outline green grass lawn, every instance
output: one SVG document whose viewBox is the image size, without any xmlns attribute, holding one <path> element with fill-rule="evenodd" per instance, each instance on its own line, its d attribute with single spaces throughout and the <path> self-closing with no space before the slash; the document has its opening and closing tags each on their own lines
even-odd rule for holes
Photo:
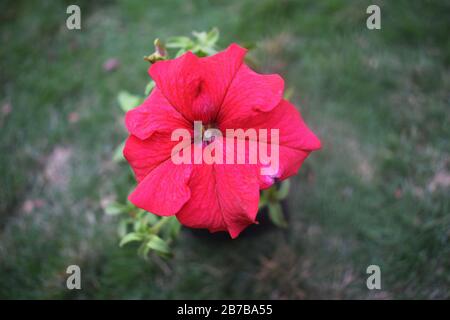
<svg viewBox="0 0 450 320">
<path fill-rule="evenodd" d="M 3 1 L 0 5 L 0 133 L 0 298 L 360 298 L 365 299 L 450 298 L 450 69 L 450 3 L 446 1 L 295 1 L 287 0 L 223 1 L 206 1 L 52 1 L 27 2 Z M 112 152 L 126 135 L 116 97 L 120 89 L 141 94 L 148 80 L 147 65 L 141 57 L 152 52 L 153 38 L 188 34 L 193 30 L 207 30 L 215 26 L 221 30 L 221 47 L 233 42 L 257 44 L 252 54 L 266 72 L 278 72 L 294 90 L 293 100 L 310 126 L 322 140 L 324 148 L 310 157 L 293 180 L 289 198 L 290 222 L 288 230 L 275 229 L 262 234 L 223 242 L 213 242 L 194 237 L 186 228 L 176 245 L 174 259 L 167 261 L 154 257 L 147 262 L 137 257 L 135 246 L 118 248 L 117 220 L 103 213 L 100 202 L 113 196 L 124 200 L 129 190 L 129 167 L 111 162 Z M 65 286 L 66 266 L 77 263 L 82 268 L 82 290 L 68 291 Z M 66 6 L 78 2 L 82 11 L 82 31 L 69 31 L 66 27 Z M 382 29 L 371 31 L 366 28 L 366 7 L 373 3 L 381 6 Z M 380 265 L 382 274 L 382 290 L 368 290 L 366 286 L 366 267 L 371 264 Z M 102 65 L 110 58 L 117 58 L 121 64 L 115 71 L 106 72 Z"/>
</svg>

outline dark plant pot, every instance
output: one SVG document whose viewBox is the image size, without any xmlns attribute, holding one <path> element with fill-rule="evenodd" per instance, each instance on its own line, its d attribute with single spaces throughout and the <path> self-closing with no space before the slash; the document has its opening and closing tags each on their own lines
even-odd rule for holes
<svg viewBox="0 0 450 320">
<path fill-rule="evenodd" d="M 273 224 L 269 216 L 268 210 L 267 206 L 258 211 L 257 218 L 258 224 L 254 224 L 247 227 L 246 229 L 242 231 L 238 238 L 238 239 L 242 239 L 254 237 L 259 236 L 262 234 L 275 230 L 279 228 Z M 189 228 L 191 235 L 196 238 L 207 239 L 206 243 L 211 240 L 217 242 L 230 241 L 231 239 L 230 235 L 226 232 L 218 232 L 212 233 L 205 229 L 197 229 Z M 288 207 L 287 202 L 284 200 L 280 202 L 283 211 L 283 215 L 288 223 L 290 219 L 290 216 Z"/>
</svg>

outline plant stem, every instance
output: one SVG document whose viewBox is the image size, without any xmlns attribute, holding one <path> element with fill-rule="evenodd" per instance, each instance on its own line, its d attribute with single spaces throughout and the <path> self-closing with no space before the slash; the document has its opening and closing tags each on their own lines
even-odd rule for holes
<svg viewBox="0 0 450 320">
<path fill-rule="evenodd" d="M 166 216 L 164 217 L 163 217 L 152 227 L 151 228 L 152 233 L 157 234 L 159 231 L 172 217 L 168 217 Z"/>
</svg>

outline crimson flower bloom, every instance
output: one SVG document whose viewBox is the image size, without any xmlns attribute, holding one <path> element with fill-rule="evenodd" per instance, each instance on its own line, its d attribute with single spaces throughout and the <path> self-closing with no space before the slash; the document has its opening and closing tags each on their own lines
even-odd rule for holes
<svg viewBox="0 0 450 320">
<path fill-rule="evenodd" d="M 243 63 L 246 50 L 233 43 L 225 50 L 209 57 L 200 58 L 189 52 L 176 59 L 156 62 L 148 70 L 156 85 L 149 97 L 138 107 L 128 112 L 125 120 L 129 135 L 124 150 L 124 155 L 133 169 L 138 185 L 128 198 L 136 206 L 161 216 L 176 216 L 182 225 L 194 228 L 208 228 L 211 232 L 228 231 L 233 239 L 249 225 L 256 222 L 260 190 L 269 187 L 277 180 L 283 180 L 295 174 L 310 152 L 320 148 L 320 141 L 305 124 L 300 114 L 292 104 L 282 98 L 285 81 L 278 75 L 264 75 L 256 73 Z M 184 128 L 193 133 L 194 121 L 201 121 L 207 127 L 214 127 L 225 133 L 226 129 L 279 129 L 279 168 L 273 175 L 263 176 L 258 168 L 262 164 L 175 164 L 171 158 L 173 148 L 180 142 L 171 140 L 171 134 L 175 129 Z"/>
</svg>

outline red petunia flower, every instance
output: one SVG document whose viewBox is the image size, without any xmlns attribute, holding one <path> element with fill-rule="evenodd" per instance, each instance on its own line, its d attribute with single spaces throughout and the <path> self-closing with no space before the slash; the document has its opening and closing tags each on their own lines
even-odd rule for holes
<svg viewBox="0 0 450 320">
<path fill-rule="evenodd" d="M 279 76 L 257 74 L 242 62 L 246 50 L 233 43 L 225 50 L 211 57 L 200 58 L 189 52 L 176 59 L 157 62 L 150 67 L 149 73 L 156 83 L 156 87 L 142 105 L 128 112 L 125 120 L 129 135 L 123 152 L 135 174 L 138 184 L 128 199 L 136 206 L 161 216 L 175 215 L 182 225 L 195 228 L 206 228 L 213 232 L 227 230 L 233 239 L 249 225 L 256 222 L 260 190 L 269 187 L 277 180 L 283 180 L 295 174 L 310 152 L 320 148 L 320 142 L 303 121 L 301 115 L 292 104 L 282 98 L 285 81 Z M 201 121 L 206 128 L 213 127 L 225 133 L 227 129 L 279 129 L 279 169 L 270 176 L 260 174 L 263 163 L 251 164 L 208 164 L 203 162 L 199 164 L 175 164 L 171 157 L 179 141 L 172 141 L 171 136 L 174 130 L 182 128 L 194 133 L 194 121 Z M 230 149 L 230 140 L 220 145 L 226 152 L 239 152 L 236 148 Z M 269 146 L 273 141 L 269 138 L 265 143 Z"/>
</svg>

